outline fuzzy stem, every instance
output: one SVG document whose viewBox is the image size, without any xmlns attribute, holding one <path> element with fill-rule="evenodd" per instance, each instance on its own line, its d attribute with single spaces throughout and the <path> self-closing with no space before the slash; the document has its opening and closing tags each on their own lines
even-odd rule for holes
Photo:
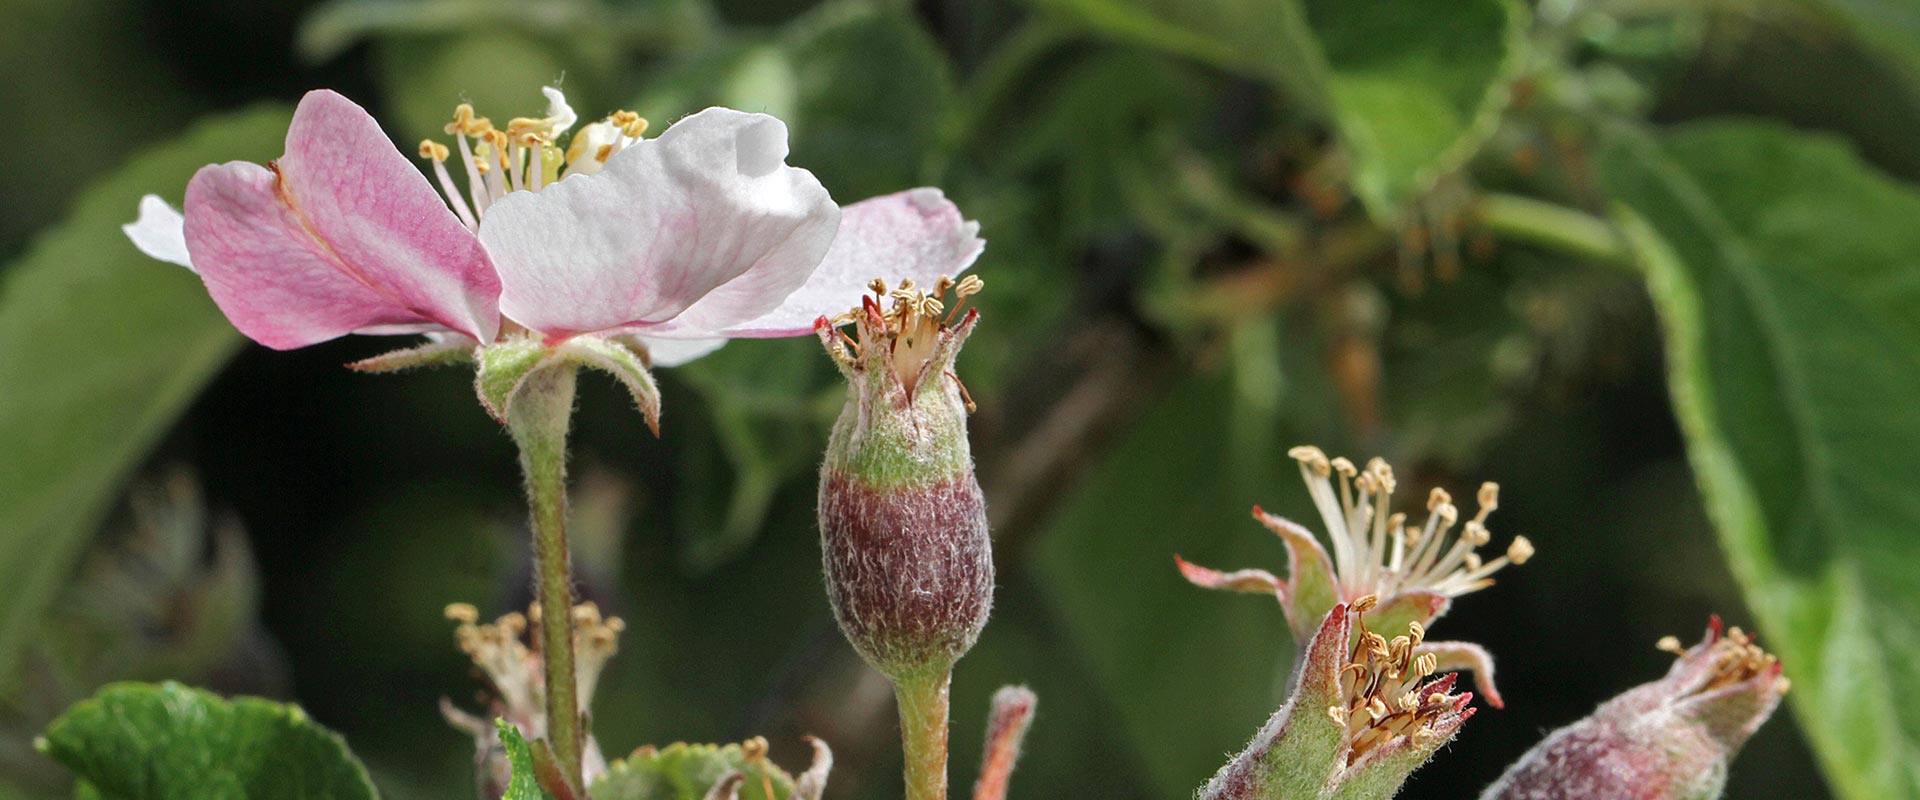
<svg viewBox="0 0 1920 800">
<path fill-rule="evenodd" d="M 571 566 L 567 532 L 566 443 L 574 397 L 576 370 L 571 364 L 538 368 L 528 375 L 509 405 L 506 424 L 518 447 L 531 515 L 536 573 L 536 595 L 541 605 L 539 632 L 544 668 L 548 737 L 567 783 L 577 797 L 583 796 L 582 745 L 586 735 L 579 711 L 571 613 L 573 604 Z"/>
<path fill-rule="evenodd" d="M 942 668 L 921 673 L 901 676 L 894 681 L 896 698 L 898 704 L 905 763 L 906 800 L 946 800 L 949 721 L 949 691 L 951 668 Z"/>
</svg>

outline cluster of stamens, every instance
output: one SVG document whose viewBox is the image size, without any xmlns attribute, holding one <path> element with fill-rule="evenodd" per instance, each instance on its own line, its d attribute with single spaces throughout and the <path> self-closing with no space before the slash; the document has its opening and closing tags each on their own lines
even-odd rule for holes
<svg viewBox="0 0 1920 800">
<path fill-rule="evenodd" d="M 1412 737 L 1417 744 L 1427 744 L 1424 740 L 1437 735 L 1434 727 L 1440 716 L 1458 711 L 1463 698 L 1448 694 L 1452 677 L 1428 681 L 1437 668 L 1437 657 L 1432 653 L 1414 654 L 1424 638 L 1424 629 L 1418 621 L 1409 623 L 1407 633 L 1390 639 L 1366 629 L 1360 616 L 1377 605 L 1378 596 L 1366 595 L 1354 602 L 1350 608 L 1360 631 L 1337 678 L 1339 701 L 1327 709 L 1328 717 L 1343 730 L 1348 746 L 1347 762 L 1351 764 L 1370 751 L 1398 737 Z"/>
<path fill-rule="evenodd" d="M 868 286 L 873 294 L 862 297 L 862 305 L 830 318 L 830 322 L 836 329 L 852 323 L 860 335 L 857 339 L 841 331 L 839 335 L 848 352 L 834 354 L 848 365 L 855 364 L 864 355 L 866 346 L 887 347 L 895 371 L 903 385 L 914 388 L 924 367 L 933 354 L 941 333 L 948 329 L 960 315 L 968 300 L 984 288 L 984 281 L 977 276 L 967 275 L 957 281 L 942 275 L 932 287 L 920 287 L 911 279 L 902 280 L 898 287 L 890 290 L 883 279 L 875 278 Z M 969 412 L 975 408 L 969 396 L 965 401 Z"/>
<path fill-rule="evenodd" d="M 1701 657 L 1712 659 L 1707 679 L 1695 692 L 1703 693 L 1727 686 L 1742 683 L 1765 674 L 1778 675 L 1781 669 L 1778 658 L 1759 647 L 1754 638 L 1737 625 L 1722 633 L 1718 617 L 1713 619 L 1703 655 L 1695 656 L 1673 635 L 1663 637 L 1656 643 L 1656 648 L 1682 658 Z M 1791 683 L 1783 676 L 1776 679 L 1774 687 L 1779 694 L 1786 694 Z"/>
<path fill-rule="evenodd" d="M 535 602 L 526 614 L 509 612 L 488 623 L 480 623 L 477 608 L 467 603 L 456 603 L 446 606 L 445 617 L 458 623 L 455 633 L 457 646 L 487 676 L 505 709 L 514 714 L 529 716 L 544 713 L 544 679 L 539 655 L 526 644 L 525 635 L 529 627 L 540 623 L 541 607 Z M 578 696 L 583 707 L 590 701 L 604 666 L 618 650 L 618 639 L 626 624 L 619 617 L 604 617 L 594 603 L 584 602 L 571 609 L 573 619 Z"/>
<path fill-rule="evenodd" d="M 1524 564 L 1535 551 L 1525 536 L 1516 536 L 1501 557 L 1485 562 L 1475 551 L 1492 537 L 1484 522 L 1498 506 L 1498 484 L 1484 482 L 1477 493 L 1478 512 L 1450 537 L 1461 515 L 1448 492 L 1437 487 L 1430 491 L 1424 523 L 1410 526 L 1407 514 L 1388 511 L 1396 483 L 1391 467 L 1381 458 L 1372 459 L 1362 471 L 1346 458 L 1329 459 L 1321 449 L 1305 445 L 1288 451 L 1300 463 L 1302 475 L 1327 527 L 1338 579 L 1347 593 L 1371 592 L 1390 597 L 1408 590 L 1425 590 L 1452 597 L 1476 591 L 1494 583 L 1489 576 L 1509 564 Z"/>
<path fill-rule="evenodd" d="M 619 111 L 574 133 L 566 149 L 559 147 L 559 140 L 578 119 L 557 89 L 544 89 L 550 102 L 548 116 L 539 118 L 521 117 L 510 120 L 505 129 L 495 127 L 490 118 L 477 116 L 471 104 L 459 104 L 444 131 L 455 138 L 456 149 L 431 139 L 421 141 L 418 154 L 431 162 L 434 174 L 453 211 L 469 229 L 476 230 L 490 205 L 511 191 L 536 191 L 567 176 L 596 172 L 614 153 L 638 141 L 649 125 L 645 119 L 630 111 Z M 461 192 L 446 164 L 456 150 L 466 178 L 466 190 Z"/>
</svg>

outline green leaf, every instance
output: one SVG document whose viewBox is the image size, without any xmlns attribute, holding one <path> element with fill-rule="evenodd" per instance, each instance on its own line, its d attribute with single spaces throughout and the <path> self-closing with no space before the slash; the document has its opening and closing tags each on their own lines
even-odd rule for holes
<svg viewBox="0 0 1920 800">
<path fill-rule="evenodd" d="M 535 776 L 535 761 L 532 749 L 514 725 L 502 719 L 496 721 L 499 737 L 510 765 L 510 779 L 501 800 L 554 800 L 553 795 L 540 786 Z"/>
<path fill-rule="evenodd" d="M 740 800 L 784 800 L 792 794 L 794 787 L 792 777 L 762 756 L 752 757 L 738 744 L 719 745 L 675 743 L 662 750 L 637 752 L 628 759 L 614 763 L 607 774 L 589 787 L 589 796 L 594 800 L 699 800 L 728 773 L 737 770 L 747 777 L 739 792 Z"/>
<path fill-rule="evenodd" d="M 1439 178 L 1463 165 L 1492 133 L 1509 98 L 1507 84 L 1523 59 L 1528 13 L 1511 0 L 1464 0 L 1442 4 L 1409 0 L 1358 3 L 1341 0 L 1306 0 L 1306 13 L 1329 64 L 1327 87 L 1340 137 L 1351 153 L 1353 189 L 1377 220 L 1391 221 Z"/>
<path fill-rule="evenodd" d="M 1790 699 L 1835 789 L 1845 798 L 1920 798 L 1920 698 L 1910 690 L 1920 676 L 1920 495 L 1907 482 L 1920 473 L 1920 418 L 1908 408 L 1920 389 L 1920 194 L 1871 170 L 1841 143 L 1755 122 L 1689 126 L 1660 138 L 1624 132 L 1604 151 L 1600 164 L 1666 329 L 1673 397 L 1694 469 L 1729 559 L 1771 648 L 1778 652 L 1794 685 Z"/>
<path fill-rule="evenodd" d="M 1492 132 L 1508 99 L 1507 83 L 1522 63 L 1528 12 L 1514 0 L 1462 0 L 1443 4 L 1405 0 L 1359 3 L 1336 0 L 1035 0 L 1062 11 L 1108 34 L 1268 79 L 1313 114 L 1331 118 L 1352 159 L 1352 188 L 1376 219 L 1391 223 L 1439 178 L 1463 165 Z"/>
<path fill-rule="evenodd" d="M 914 17 L 890 5 L 840 1 L 823 6 L 794 21 L 771 39 L 739 44 L 686 64 L 646 90 L 637 105 L 642 114 L 656 120 L 671 120 L 715 104 L 771 113 L 786 121 L 792 131 L 792 163 L 814 171 L 842 203 L 924 184 L 937 153 L 942 121 L 953 96 L 952 79 L 943 54 Z"/>
<path fill-rule="evenodd" d="M 41 750 L 73 771 L 102 797 L 117 800 L 275 800 L 281 798 L 328 798 L 332 800 L 371 800 L 377 796 L 366 772 L 338 736 L 315 723 L 299 708 L 250 697 L 229 701 L 204 691 L 169 682 L 161 684 L 126 683 L 111 685 L 56 720 L 39 744 Z"/>
<path fill-rule="evenodd" d="M 24 637 L 38 624 L 130 470 L 242 341 L 191 273 L 142 255 L 119 233 L 118 226 L 133 219 L 141 194 L 156 191 L 177 202 L 194 170 L 210 162 L 243 159 L 264 161 L 280 153 L 290 113 L 282 108 L 266 108 L 213 118 L 179 138 L 135 159 L 110 178 L 88 190 L 69 217 L 5 270 L 0 294 L 0 374 L 0 464 L 0 560 L 12 573 L 7 602 L 0 605 L 0 687 L 12 682 Z"/>
</svg>

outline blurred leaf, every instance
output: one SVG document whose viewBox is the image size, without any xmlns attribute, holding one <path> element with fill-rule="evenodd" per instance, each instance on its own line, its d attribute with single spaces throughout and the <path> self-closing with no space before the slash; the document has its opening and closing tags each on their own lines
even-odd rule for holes
<svg viewBox="0 0 1920 800">
<path fill-rule="evenodd" d="M 131 0 L 13 0 L 4 7 L 11 24 L 0 28 L 0 72 L 16 77 L 0 83 L 0 104 L 16 117 L 14 135 L 35 145 L 0 154 L 0 172 L 8 175 L 8 202 L 0 219 L 0 253 L 13 254 L 33 231 L 57 220 L 77 191 L 106 173 L 153 138 L 153 132 L 173 130 L 196 118 L 202 102 L 182 86 L 179 65 L 163 58 L 176 43 L 159 41 L 142 3 Z M 109 137 L 74 134 L 81 120 L 109 119 L 127 114 L 129 109 L 138 109 L 144 136 Z"/>
<path fill-rule="evenodd" d="M 729 772 L 740 771 L 747 777 L 739 792 L 739 800 L 785 800 L 794 789 L 792 777 L 765 758 L 764 753 L 750 757 L 739 744 L 720 745 L 675 743 L 662 750 L 637 752 L 625 760 L 614 763 L 607 774 L 588 788 L 591 800 L 700 800 Z"/>
<path fill-rule="evenodd" d="M 1410 1 L 1354 3 L 1343 0 L 1306 0 L 1306 14 L 1329 63 L 1328 88 L 1340 136 L 1353 157 L 1353 189 L 1377 220 L 1392 221 L 1409 201 L 1426 191 L 1439 178 L 1463 165 L 1492 133 L 1508 99 L 1507 82 L 1524 58 L 1527 13 L 1515 0 L 1467 0 L 1445 3 Z"/>
<path fill-rule="evenodd" d="M 214 118 L 177 140 L 140 157 L 85 194 L 67 221 L 37 242 L 22 260 L 8 267 L 0 291 L 0 397 L 0 559 L 15 577 L 0 616 L 0 687 L 11 683 L 24 638 L 43 620 L 49 599 L 69 577 L 75 560 L 101 521 L 127 473 L 241 342 L 192 274 L 144 256 L 121 236 L 117 226 L 133 219 L 140 194 L 154 190 L 178 198 L 193 171 L 206 163 L 234 159 L 264 161 L 279 153 L 290 115 L 284 108 L 267 108 Z"/>
<path fill-rule="evenodd" d="M 1141 770 L 1153 779 L 1136 797 L 1183 797 L 1202 784 L 1278 705 L 1276 691 L 1291 652 L 1284 615 L 1270 598 L 1227 596 L 1189 586 L 1172 562 L 1176 553 L 1203 564 L 1284 563 L 1282 543 L 1247 516 L 1254 502 L 1273 504 L 1293 488 L 1281 480 L 1273 459 L 1241 470 L 1222 470 L 1230 432 L 1230 389 L 1222 379 L 1190 380 L 1135 425 L 1106 461 L 1088 475 L 1041 537 L 1034 567 L 1058 608 L 1070 637 L 1085 651 L 1091 680 L 1103 689 Z"/>
<path fill-rule="evenodd" d="M 1799 5 L 1857 37 L 1897 69 L 1910 96 L 1920 100 L 1920 5 L 1907 0 L 1786 0 L 1792 4 Z"/>
<path fill-rule="evenodd" d="M 710 105 L 722 105 L 780 116 L 792 130 L 792 163 L 814 171 L 842 203 L 908 188 L 926 181 L 940 138 L 940 127 L 954 90 L 945 58 L 916 18 L 889 4 L 837 2 L 819 8 L 796 20 L 770 39 L 740 42 L 684 64 L 647 88 L 637 103 L 642 114 L 656 120 L 673 120 Z"/>
<path fill-rule="evenodd" d="M 1505 84 L 1521 63 L 1528 13 L 1514 0 L 1466 0 L 1450 3 L 1398 2 L 1358 3 L 1328 0 L 1036 0 L 1074 15 L 1103 32 L 1265 78 L 1286 90 L 1293 101 L 1319 116 L 1330 115 L 1352 158 L 1353 188 L 1377 220 L 1394 222 L 1408 202 L 1427 190 L 1439 177 L 1460 167 L 1492 132 L 1509 95 Z"/>
<path fill-rule="evenodd" d="M 1908 406 L 1920 393 L 1920 209 L 1920 193 L 1876 174 L 1839 143 L 1753 122 L 1688 126 L 1659 139 L 1624 133 L 1603 153 L 1602 164 L 1666 328 L 1674 403 L 1688 440 L 1692 463 L 1734 571 L 1795 686 L 1790 697 L 1834 787 L 1846 798 L 1920 798 L 1920 701 L 1910 689 L 1920 677 L 1920 496 L 1907 482 L 1920 472 L 1920 420 Z"/>
<path fill-rule="evenodd" d="M 1288 91 L 1292 99 L 1314 110 L 1326 107 L 1325 64 L 1320 58 L 1300 0 L 1033 0 L 1036 4 L 1058 10 L 1110 36 L 1197 59 L 1216 66 L 1265 78 Z"/>
<path fill-rule="evenodd" d="M 70 710 L 47 731 L 41 750 L 70 768 L 102 797 L 118 800 L 226 800 L 273 800 L 277 798 L 328 798 L 336 800 L 377 797 L 368 776 L 339 737 L 310 720 L 300 708 L 254 698 L 226 699 L 172 682 L 160 684 L 116 684 Z"/>
<path fill-rule="evenodd" d="M 512 0 L 334 0 L 312 11 L 301 28 L 298 43 L 302 56 L 315 63 L 329 60 L 363 39 L 382 36 L 459 34 L 491 28 L 512 30 L 553 40 L 570 39 L 588 41 L 598 49 L 637 44 L 675 47 L 703 37 L 712 23 L 705 4 L 691 0 L 661 0 L 647 3 L 614 5 L 596 0 L 547 0 L 529 3 Z"/>
</svg>

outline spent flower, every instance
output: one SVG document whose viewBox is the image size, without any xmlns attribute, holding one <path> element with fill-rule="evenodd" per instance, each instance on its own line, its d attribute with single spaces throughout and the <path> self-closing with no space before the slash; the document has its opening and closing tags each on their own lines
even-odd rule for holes
<svg viewBox="0 0 1920 800">
<path fill-rule="evenodd" d="M 455 637 L 458 648 L 471 659 L 488 686 L 488 707 L 484 716 L 471 714 L 443 698 L 440 711 L 450 724 L 475 738 L 477 783 L 485 797 L 501 797 L 512 773 L 494 719 L 505 720 L 530 741 L 548 736 L 544 681 L 544 663 L 537 650 L 528 646 L 527 627 L 540 624 L 541 609 L 536 603 L 526 615 L 514 611 L 482 624 L 476 607 L 459 602 L 446 607 L 446 618 L 457 623 Z M 603 616 L 596 605 L 588 601 L 572 608 L 578 703 L 582 714 L 586 714 L 605 664 L 618 650 L 618 639 L 625 626 L 620 618 Z M 607 772 L 608 765 L 596 741 L 589 735 L 584 743 L 583 766 L 588 784 Z"/>
<path fill-rule="evenodd" d="M 1302 446 L 1290 449 L 1328 532 L 1328 549 L 1306 528 L 1254 506 L 1253 517 L 1280 537 L 1288 550 L 1291 569 L 1286 581 L 1260 568 L 1223 572 L 1175 558 L 1184 577 L 1202 587 L 1271 595 L 1279 601 L 1295 638 L 1303 647 L 1328 609 L 1369 596 L 1379 599 L 1375 618 L 1384 630 L 1417 623 L 1423 631 L 1448 609 L 1453 598 L 1491 586 L 1493 574 L 1510 565 L 1525 563 L 1535 552 L 1527 537 L 1514 536 L 1501 556 L 1486 561 L 1476 551 L 1492 539 L 1485 522 L 1498 505 L 1498 484 L 1483 483 L 1476 494 L 1477 512 L 1464 522 L 1450 494 L 1437 486 L 1428 493 L 1425 520 L 1415 523 L 1404 513 L 1390 511 L 1397 482 L 1389 463 L 1376 457 L 1361 469 L 1345 458 L 1329 458 L 1318 447 Z M 1504 703 L 1494 684 L 1492 658 L 1483 648 L 1470 642 L 1437 641 L 1417 643 L 1421 652 L 1435 655 L 1442 670 L 1473 670 L 1477 688 L 1495 708 Z"/>
<path fill-rule="evenodd" d="M 1368 629 L 1362 617 L 1376 610 L 1378 598 L 1370 595 L 1333 606 L 1310 639 L 1294 678 L 1287 702 L 1272 716 L 1243 751 L 1219 771 L 1199 793 L 1201 800 L 1300 800 L 1306 798 L 1382 798 L 1392 796 L 1411 773 L 1426 762 L 1473 714 L 1471 693 L 1454 694 L 1455 674 L 1434 677 L 1440 666 L 1436 655 L 1421 651 L 1423 628 L 1418 622 L 1405 623 L 1392 639 Z"/>
<path fill-rule="evenodd" d="M 971 402 L 952 365 L 978 317 L 977 309 L 961 309 L 983 284 L 974 275 L 957 282 L 944 276 L 923 287 L 909 279 L 892 288 L 876 278 L 859 307 L 832 320 L 821 317 L 815 327 L 825 348 L 850 384 L 846 403 L 832 430 L 819 481 L 819 517 L 826 582 L 837 620 L 850 642 L 873 667 L 896 679 L 906 674 L 944 671 L 972 646 L 990 613 L 993 573 L 984 498 L 975 476 L 965 427 Z M 836 328 L 836 322 L 855 326 L 855 337 Z"/>
<path fill-rule="evenodd" d="M 1711 800 L 1722 795 L 1731 761 L 1746 741 L 1772 714 L 1790 687 L 1780 662 L 1738 627 L 1724 630 L 1718 617 L 1712 617 L 1704 641 L 1685 649 L 1674 636 L 1664 637 L 1657 646 L 1677 656 L 1667 675 L 1607 701 L 1587 718 L 1552 733 L 1517 762 L 1482 796 L 1484 800 L 1545 800 L 1569 797 L 1631 797 L 1646 800 Z"/>
</svg>

